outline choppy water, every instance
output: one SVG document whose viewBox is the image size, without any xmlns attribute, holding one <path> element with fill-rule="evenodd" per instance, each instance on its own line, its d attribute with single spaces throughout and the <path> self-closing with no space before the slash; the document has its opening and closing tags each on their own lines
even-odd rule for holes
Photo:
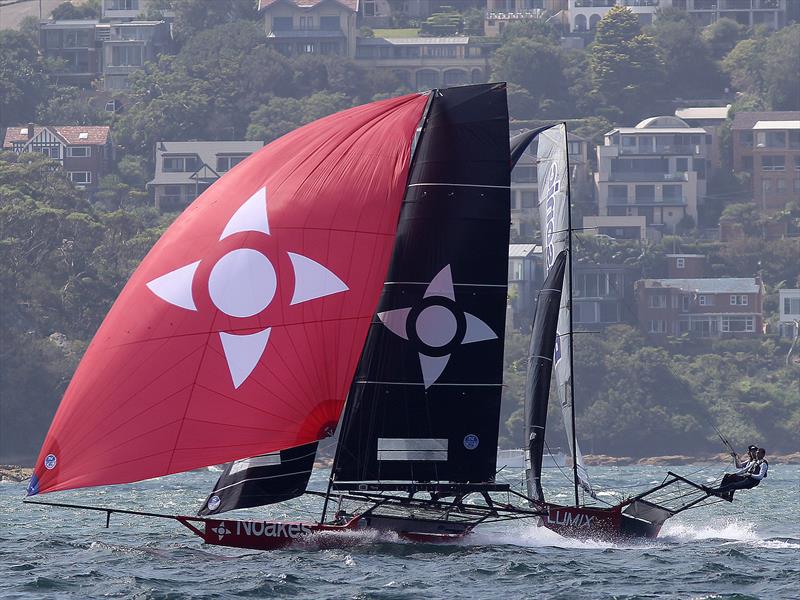
<svg viewBox="0 0 800 600">
<path fill-rule="evenodd" d="M 346 549 L 292 549 L 266 553 L 206 546 L 175 522 L 115 515 L 109 529 L 104 529 L 104 514 L 22 505 L 25 484 L 0 483 L 0 598 L 250 598 L 273 597 L 322 598 L 554 598 L 733 598 L 800 599 L 800 467 L 774 465 L 766 482 L 731 504 L 723 503 L 686 512 L 668 521 L 657 540 L 631 544 L 568 540 L 530 523 L 495 524 L 481 528 L 461 543 L 446 546 L 417 544 L 364 534 Z M 194 472 L 128 486 L 52 494 L 41 499 L 192 514 L 218 475 L 214 472 Z M 667 469 L 652 467 L 594 468 L 595 482 L 633 492 L 633 485 L 660 482 Z M 254 516 L 298 519 L 320 514 L 316 501 L 303 498 L 278 507 L 245 513 Z M 558 470 L 549 470 L 544 481 L 549 489 L 561 488 L 551 499 L 568 501 L 568 491 Z M 328 473 L 316 472 L 311 483 L 320 490 Z M 701 481 L 718 474 L 714 467 L 693 476 Z M 686 474 L 700 467 L 681 467 L 674 470 Z"/>
</svg>

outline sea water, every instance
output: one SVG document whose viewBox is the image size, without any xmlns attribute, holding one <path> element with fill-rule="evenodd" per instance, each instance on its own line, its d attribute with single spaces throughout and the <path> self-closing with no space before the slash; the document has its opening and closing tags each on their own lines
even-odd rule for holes
<svg viewBox="0 0 800 600">
<path fill-rule="evenodd" d="M 269 598 L 278 597 L 319 598 L 447 599 L 518 598 L 654 598 L 799 599 L 800 591 L 800 466 L 772 465 L 768 479 L 754 490 L 738 492 L 734 504 L 721 502 L 682 513 L 667 522 L 657 540 L 617 543 L 598 540 L 569 540 L 527 521 L 492 524 L 481 527 L 461 542 L 444 545 L 409 543 L 392 536 L 369 533 L 354 534 L 347 548 L 336 549 L 311 547 L 264 552 L 208 546 L 174 521 L 114 514 L 110 528 L 105 529 L 105 514 L 22 504 L 26 484 L 0 483 L 0 598 Z M 129 485 L 49 494 L 40 499 L 178 514 L 194 514 L 219 474 L 214 468 Z M 669 467 L 602 467 L 591 470 L 602 499 L 612 502 L 619 493 L 630 495 L 662 480 Z M 242 516 L 270 519 L 313 519 L 321 511 L 318 498 L 304 497 L 281 505 L 243 512 Z M 553 501 L 569 502 L 569 483 L 556 468 L 545 472 L 544 483 Z M 704 483 L 719 475 L 723 465 L 673 466 L 672 470 Z M 324 490 L 327 471 L 315 471 L 311 487 Z M 505 469 L 498 476 L 518 486 L 521 472 Z"/>
</svg>

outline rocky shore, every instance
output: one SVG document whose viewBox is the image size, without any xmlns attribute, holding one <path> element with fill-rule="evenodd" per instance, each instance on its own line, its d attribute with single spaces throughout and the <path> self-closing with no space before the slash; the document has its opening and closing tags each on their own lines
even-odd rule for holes
<svg viewBox="0 0 800 600">
<path fill-rule="evenodd" d="M 20 482 L 25 481 L 31 477 L 32 473 L 32 469 L 27 467 L 23 467 L 16 465 L 0 465 L 0 481 L 5 481 Z"/>
</svg>

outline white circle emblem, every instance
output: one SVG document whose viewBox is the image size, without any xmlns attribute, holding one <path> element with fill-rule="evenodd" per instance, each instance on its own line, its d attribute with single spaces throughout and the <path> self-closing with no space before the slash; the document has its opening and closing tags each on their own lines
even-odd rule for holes
<svg viewBox="0 0 800 600">
<path fill-rule="evenodd" d="M 277 287 L 277 278 L 273 266 L 267 257 L 253 249 L 237 249 L 223 256 L 213 267 L 209 277 L 209 293 L 214 304 L 227 315 L 235 317 L 249 317 L 257 314 L 267 307 L 273 298 Z"/>
<path fill-rule="evenodd" d="M 443 347 L 454 339 L 457 329 L 457 321 L 455 315 L 448 309 L 439 305 L 433 305 L 422 310 L 417 319 L 416 324 L 416 330 L 420 340 L 429 347 Z"/>
<path fill-rule="evenodd" d="M 479 439 L 477 435 L 473 434 L 469 434 L 464 437 L 463 444 L 465 448 L 469 450 L 473 450 L 478 447 L 479 443 Z"/>
<path fill-rule="evenodd" d="M 56 467 L 57 461 L 57 457 L 53 454 L 48 454 L 44 461 L 44 465 L 46 469 L 51 470 Z"/>
<path fill-rule="evenodd" d="M 215 510 L 219 507 L 221 503 L 221 499 L 218 495 L 214 495 L 210 497 L 207 503 L 207 506 L 209 510 Z"/>
</svg>

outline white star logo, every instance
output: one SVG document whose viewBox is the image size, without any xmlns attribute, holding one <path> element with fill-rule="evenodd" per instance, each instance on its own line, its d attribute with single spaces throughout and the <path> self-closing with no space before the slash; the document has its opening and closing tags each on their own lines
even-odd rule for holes
<svg viewBox="0 0 800 600">
<path fill-rule="evenodd" d="M 221 523 L 216 527 L 211 529 L 211 531 L 217 534 L 220 541 L 222 540 L 225 535 L 233 533 L 223 524 L 225 523 Z"/>
<path fill-rule="evenodd" d="M 459 310 L 455 300 L 455 296 L 450 265 L 446 265 L 427 285 L 421 306 L 396 309 L 378 313 L 379 320 L 394 334 L 406 340 L 415 342 L 421 349 L 418 353 L 425 390 L 434 384 L 441 375 L 449 362 L 453 346 L 495 339 L 498 337 L 487 324 L 472 314 Z"/>
<path fill-rule="evenodd" d="M 251 317 L 263 311 L 274 299 L 278 284 L 276 272 L 271 261 L 261 252 L 251 248 L 241 248 L 230 251 L 218 260 L 211 270 L 208 281 L 209 296 L 216 307 L 228 316 L 242 318 Z M 349 290 L 348 286 L 337 276 L 323 265 L 303 255 L 289 252 L 288 256 L 293 267 L 295 283 L 290 306 Z M 250 335 L 218 332 L 234 387 L 238 389 L 248 378 L 262 358 L 270 336 L 271 326 Z M 192 283 L 198 267 L 202 261 L 198 260 L 163 275 L 147 283 L 147 287 L 158 297 L 174 306 L 197 312 L 192 290 Z M 266 188 L 259 188 L 234 214 L 226 225 L 220 237 L 220 241 L 233 234 L 243 232 L 257 232 L 270 235 L 267 206 Z"/>
</svg>

